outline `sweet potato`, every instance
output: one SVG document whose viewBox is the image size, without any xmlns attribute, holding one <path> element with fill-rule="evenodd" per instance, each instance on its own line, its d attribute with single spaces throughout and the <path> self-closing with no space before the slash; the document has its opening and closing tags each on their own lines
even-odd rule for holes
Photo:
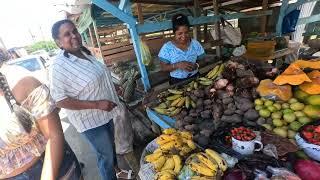
<svg viewBox="0 0 320 180">
<path fill-rule="evenodd" d="M 193 124 L 189 125 L 184 126 L 185 129 L 189 131 L 195 131 L 197 129 L 197 125 Z"/>
<path fill-rule="evenodd" d="M 224 115 L 221 117 L 221 121 L 223 121 L 227 123 L 237 123 L 242 122 L 242 120 L 241 116 L 237 114 L 233 114 L 232 116 L 228 116 Z"/>
<path fill-rule="evenodd" d="M 206 110 L 201 112 L 201 117 L 205 119 L 207 119 L 211 117 L 211 111 L 210 110 Z"/>
<path fill-rule="evenodd" d="M 209 129 L 204 129 L 200 131 L 200 134 L 206 137 L 210 137 L 213 132 L 213 130 Z"/>
<path fill-rule="evenodd" d="M 250 109 L 244 114 L 244 118 L 248 120 L 253 121 L 259 118 L 259 113 L 254 109 Z"/>
<path fill-rule="evenodd" d="M 209 138 L 204 136 L 202 136 L 200 135 L 198 139 L 198 144 L 202 147 L 206 147 L 209 143 Z"/>
<path fill-rule="evenodd" d="M 183 121 L 188 123 L 192 123 L 194 120 L 194 118 L 190 116 L 185 116 L 187 117 L 184 117 Z"/>
<path fill-rule="evenodd" d="M 204 102 L 200 97 L 196 102 L 196 104 L 197 108 L 202 107 L 204 103 Z"/>
<path fill-rule="evenodd" d="M 230 115 L 232 115 L 236 112 L 229 109 L 226 109 L 223 114 L 229 116 Z"/>
<path fill-rule="evenodd" d="M 223 98 L 222 100 L 223 104 L 228 104 L 233 102 L 233 99 L 230 97 L 226 97 L 228 98 Z"/>
<path fill-rule="evenodd" d="M 194 113 L 189 113 L 189 117 L 190 116 L 195 118 L 196 117 L 198 117 L 198 113 L 196 112 L 192 112 Z"/>
<path fill-rule="evenodd" d="M 258 118 L 259 119 L 255 122 L 259 125 L 261 125 L 266 123 L 266 119 L 262 117 Z"/>
<path fill-rule="evenodd" d="M 240 110 L 236 110 L 235 113 L 241 115 L 245 114 L 244 113 L 244 112 Z"/>
<path fill-rule="evenodd" d="M 211 105 L 212 104 L 212 100 L 208 99 L 207 99 L 203 101 L 203 104 L 206 105 Z"/>
<path fill-rule="evenodd" d="M 198 89 L 196 90 L 194 90 L 193 93 L 196 97 L 201 98 L 203 98 L 205 94 L 204 90 Z"/>
</svg>

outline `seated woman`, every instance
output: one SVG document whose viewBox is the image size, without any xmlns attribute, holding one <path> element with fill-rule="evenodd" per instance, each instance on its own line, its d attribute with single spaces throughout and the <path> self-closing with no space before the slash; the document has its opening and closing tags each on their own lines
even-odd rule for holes
<svg viewBox="0 0 320 180">
<path fill-rule="evenodd" d="M 173 40 L 168 42 L 164 44 L 159 53 L 160 64 L 162 71 L 170 72 L 170 82 L 169 80 L 170 85 L 183 81 L 189 78 L 193 78 L 199 76 L 197 60 L 202 59 L 205 54 L 204 50 L 200 43 L 196 40 L 190 38 L 189 31 L 190 26 L 187 16 L 180 14 L 176 14 L 178 15 L 173 16 L 172 21 L 174 36 Z"/>
<path fill-rule="evenodd" d="M 65 142 L 58 111 L 53 102 L 49 93 L 49 89 L 32 76 L 28 75 L 28 71 L 18 66 L 11 66 L 3 65 L 1 68 L 1 60 L 0 63 L 0 111 L 1 116 L 0 121 L 0 179 L 19 180 L 58 180 L 62 179 L 71 180 L 79 180 L 81 177 L 81 170 L 75 155 L 70 148 Z"/>
</svg>

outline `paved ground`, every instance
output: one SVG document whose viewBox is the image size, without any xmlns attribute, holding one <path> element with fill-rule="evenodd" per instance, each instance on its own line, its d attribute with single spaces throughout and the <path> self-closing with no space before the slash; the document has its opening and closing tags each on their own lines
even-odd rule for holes
<svg viewBox="0 0 320 180">
<path fill-rule="evenodd" d="M 100 178 L 96 163 L 96 158 L 94 153 L 91 149 L 89 145 L 82 136 L 82 135 L 77 132 L 75 128 L 71 125 L 69 123 L 62 110 L 61 116 L 62 120 L 62 124 L 64 131 L 65 137 L 67 141 L 75 153 L 79 161 L 84 163 L 85 164 L 85 168 L 83 169 L 84 179 L 87 180 L 100 180 Z M 119 157 L 118 158 L 119 167 L 123 169 L 128 169 L 128 165 L 126 163 L 123 158 Z"/>
</svg>

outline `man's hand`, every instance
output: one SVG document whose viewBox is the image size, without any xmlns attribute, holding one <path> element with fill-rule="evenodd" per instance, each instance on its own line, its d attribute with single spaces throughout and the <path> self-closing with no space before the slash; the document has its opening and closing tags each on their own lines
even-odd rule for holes
<svg viewBox="0 0 320 180">
<path fill-rule="evenodd" d="M 115 85 L 116 93 L 117 91 L 118 96 L 122 96 L 123 94 L 123 89 L 119 86 Z"/>
<path fill-rule="evenodd" d="M 97 101 L 97 109 L 100 109 L 101 110 L 110 112 L 111 111 L 118 105 L 113 102 L 106 100 L 99 100 L 101 101 Z"/>
</svg>

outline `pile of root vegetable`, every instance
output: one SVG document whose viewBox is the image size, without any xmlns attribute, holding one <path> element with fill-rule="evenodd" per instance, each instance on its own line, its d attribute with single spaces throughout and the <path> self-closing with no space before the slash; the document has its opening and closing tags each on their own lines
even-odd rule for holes
<svg viewBox="0 0 320 180">
<path fill-rule="evenodd" d="M 163 102 L 153 109 L 159 113 L 174 117 L 176 121 L 175 127 L 182 131 L 186 130 L 192 132 L 195 140 L 200 144 L 206 145 L 208 143 L 210 135 L 218 128 L 225 125 L 239 123 L 241 122 L 245 125 L 255 126 L 259 118 L 259 114 L 255 109 L 253 101 L 258 95 L 256 92 L 256 88 L 259 83 L 259 79 L 254 74 L 247 66 L 231 61 L 230 61 L 222 65 L 218 65 L 205 76 L 207 77 L 201 77 L 180 88 L 168 90 L 159 95 L 163 100 Z M 212 75 L 216 70 L 216 73 L 213 77 Z M 208 78 L 210 74 L 212 78 Z"/>
</svg>

